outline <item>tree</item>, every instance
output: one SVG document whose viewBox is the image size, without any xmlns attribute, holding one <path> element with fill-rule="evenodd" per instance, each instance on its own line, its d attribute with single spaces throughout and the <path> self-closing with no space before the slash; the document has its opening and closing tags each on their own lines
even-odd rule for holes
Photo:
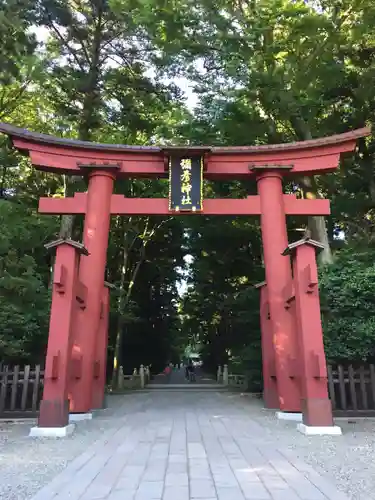
<svg viewBox="0 0 375 500">
<path fill-rule="evenodd" d="M 33 211 L 21 204 L 8 201 L 0 200 L 0 222 L 2 230 L 0 236 L 0 319 L 2 327 L 0 334 L 0 359 L 10 362 L 40 362 L 43 358 L 46 348 L 49 318 L 49 299 L 48 295 L 49 275 L 49 262 L 42 244 L 51 240 L 58 228 L 56 218 L 47 217 L 41 219 Z"/>
<path fill-rule="evenodd" d="M 374 258 L 374 247 L 366 247 L 348 248 L 341 251 L 333 266 L 325 269 L 321 272 L 320 286 L 321 300 L 323 311 L 324 334 L 326 355 L 330 361 L 339 362 L 357 362 L 369 360 L 373 360 L 375 353 L 374 347 L 375 333 L 375 323 L 373 315 L 374 301 L 373 285 L 375 273 Z"/>
<path fill-rule="evenodd" d="M 161 122 L 160 117 L 167 106 L 172 102 L 170 113 L 173 115 L 173 104 L 178 95 L 176 87 L 155 82 L 145 74 L 151 62 L 148 53 L 153 49 L 148 40 L 146 28 L 138 22 L 137 14 L 142 7 L 142 2 L 129 3 L 129 9 L 121 15 L 113 9 L 106 0 L 81 0 L 67 3 L 60 0 L 40 0 L 39 5 L 39 24 L 47 28 L 50 34 L 47 44 L 46 60 L 48 65 L 48 75 L 44 87 L 55 107 L 55 113 L 66 119 L 59 133 L 71 137 L 76 137 L 81 140 L 104 140 L 108 142 L 142 142 L 153 133 Z M 64 183 L 66 187 L 64 195 L 68 195 L 85 188 L 74 178 L 67 178 Z M 72 234 L 74 218 L 65 215 L 62 219 L 61 236 Z"/>
<path fill-rule="evenodd" d="M 198 128 L 212 131 L 210 135 L 216 141 L 228 140 L 232 144 L 266 143 L 309 139 L 343 131 L 363 125 L 365 121 L 372 118 L 373 91 L 366 78 L 373 78 L 373 33 L 370 27 L 375 12 L 370 1 L 344 2 L 322 2 L 319 9 L 314 2 L 276 0 L 247 2 L 201 0 L 192 7 L 189 1 L 176 2 L 170 9 L 161 1 L 165 19 L 163 36 L 158 38 L 163 51 L 166 72 L 170 74 L 178 73 L 191 78 L 201 96 L 201 108 L 198 112 Z M 320 258 L 325 262 L 333 262 L 329 246 L 333 239 L 336 222 L 329 221 L 329 233 L 327 237 L 324 219 L 311 217 L 308 222 L 313 237 L 325 243 L 326 249 Z M 298 179 L 301 194 L 309 198 L 326 196 L 328 184 L 325 179 L 307 177 Z M 366 155 L 368 140 L 363 155 L 371 165 L 372 152 Z M 175 37 L 175 17 L 179 27 L 179 38 Z"/>
<path fill-rule="evenodd" d="M 35 54 L 35 50 L 37 45 L 35 36 L 29 31 L 35 21 L 34 3 L 27 0 L 0 0 L 0 7 L 0 121 L 18 107 L 25 102 L 24 95 L 29 85 L 33 80 L 39 69 L 39 64 Z"/>
</svg>

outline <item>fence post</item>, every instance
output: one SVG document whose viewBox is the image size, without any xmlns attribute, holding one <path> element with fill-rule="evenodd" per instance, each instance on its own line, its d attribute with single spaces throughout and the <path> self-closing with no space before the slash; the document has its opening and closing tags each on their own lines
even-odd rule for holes
<svg viewBox="0 0 375 500">
<path fill-rule="evenodd" d="M 24 371 L 23 384 L 21 400 L 21 410 L 24 411 L 26 410 L 27 399 L 29 383 L 30 371 L 30 365 L 25 365 L 23 371 Z"/>
<path fill-rule="evenodd" d="M 5 408 L 6 399 L 8 382 L 8 370 L 4 365 L 3 370 L 3 372 L 0 378 L 0 412 L 2 412 Z"/>
<path fill-rule="evenodd" d="M 220 364 L 217 369 L 217 382 L 220 383 L 221 383 L 222 372 L 222 368 Z"/>
<path fill-rule="evenodd" d="M 139 372 L 140 376 L 140 384 L 142 390 L 145 386 L 145 372 L 143 364 L 141 364 Z"/>
<path fill-rule="evenodd" d="M 229 383 L 229 381 L 228 366 L 229 365 L 225 364 L 223 370 L 223 383 L 224 385 L 228 385 Z"/>
<path fill-rule="evenodd" d="M 118 376 L 118 383 L 117 385 L 119 390 L 123 390 L 124 386 L 124 378 L 123 367 L 121 366 L 119 367 Z"/>
</svg>

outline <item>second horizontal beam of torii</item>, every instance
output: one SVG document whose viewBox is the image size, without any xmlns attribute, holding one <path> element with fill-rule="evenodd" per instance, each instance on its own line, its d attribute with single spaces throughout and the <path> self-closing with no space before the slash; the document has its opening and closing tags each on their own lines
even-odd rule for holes
<svg viewBox="0 0 375 500">
<path fill-rule="evenodd" d="M 260 195 L 256 195 L 241 199 L 233 199 L 229 198 L 221 199 L 205 199 L 203 202 L 203 210 L 198 212 L 172 211 L 169 208 L 169 200 L 166 198 L 128 198 L 122 195 L 117 194 L 113 194 L 111 202 L 111 215 L 186 215 L 190 214 L 213 215 L 261 215 Z M 73 197 L 59 198 L 40 198 L 39 205 L 39 212 L 46 214 L 64 215 L 85 214 L 87 203 L 87 193 L 76 193 Z M 307 216 L 330 215 L 330 204 L 329 200 L 323 199 L 297 199 L 295 195 L 285 194 L 284 199 L 285 213 L 288 215 L 303 215 Z"/>
</svg>

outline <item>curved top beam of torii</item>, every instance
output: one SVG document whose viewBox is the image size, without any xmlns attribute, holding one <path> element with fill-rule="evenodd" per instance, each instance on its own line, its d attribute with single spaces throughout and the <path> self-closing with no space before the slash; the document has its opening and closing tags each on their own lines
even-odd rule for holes
<svg viewBox="0 0 375 500">
<path fill-rule="evenodd" d="M 93 167 L 116 168 L 118 176 L 131 177 L 163 177 L 167 176 L 168 156 L 174 152 L 188 155 L 197 154 L 204 156 L 205 167 L 204 178 L 238 178 L 253 174 L 255 170 L 262 168 L 284 168 L 286 174 L 298 174 L 311 175 L 330 172 L 337 168 L 341 153 L 354 151 L 357 139 L 370 135 L 371 129 L 366 127 L 345 133 L 324 138 L 281 144 L 230 147 L 198 146 L 134 146 L 114 144 L 104 144 L 60 138 L 23 129 L 8 124 L 0 123 L 0 132 L 9 136 L 14 147 L 23 153 L 28 155 L 36 168 L 57 173 L 75 175 L 83 175 L 88 166 Z"/>
</svg>

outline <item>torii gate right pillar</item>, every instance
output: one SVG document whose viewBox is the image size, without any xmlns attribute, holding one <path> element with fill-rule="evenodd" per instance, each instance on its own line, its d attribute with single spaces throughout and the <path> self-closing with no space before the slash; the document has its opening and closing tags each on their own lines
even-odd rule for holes
<svg viewBox="0 0 375 500">
<path fill-rule="evenodd" d="M 333 424 L 332 409 L 327 386 L 327 371 L 323 340 L 318 283 L 318 273 L 315 254 L 317 249 L 320 250 L 324 249 L 324 245 L 309 238 L 305 238 L 297 242 L 290 244 L 283 254 L 292 254 L 295 301 L 296 305 L 297 339 L 299 350 L 301 391 L 303 414 L 303 423 L 297 425 L 298 430 L 307 435 L 327 434 L 334 435 L 341 435 L 341 429 Z"/>
<path fill-rule="evenodd" d="M 90 255 L 81 259 L 79 270 L 79 278 L 88 289 L 86 309 L 77 316 L 75 323 L 72 356 L 73 371 L 75 376 L 71 378 L 70 391 L 70 412 L 85 414 L 91 411 L 93 403 L 93 388 L 97 388 L 93 381 L 100 378 L 102 384 L 104 373 L 95 362 L 98 333 L 103 334 L 99 330 L 102 305 L 104 283 L 111 210 L 110 211 L 111 200 L 117 165 L 109 165 L 105 167 L 87 165 L 89 177 L 87 208 L 86 212 L 83 235 L 84 243 Z M 95 399 L 95 406 L 102 404 Z M 104 362 L 101 355 L 102 367 Z"/>
<path fill-rule="evenodd" d="M 258 191 L 260 196 L 261 212 L 261 226 L 265 271 L 274 348 L 277 386 L 280 411 L 301 412 L 300 392 L 294 370 L 296 355 L 296 335 L 294 318 L 284 307 L 284 286 L 292 280 L 290 257 L 282 254 L 288 244 L 286 221 L 282 183 L 282 170 L 261 167 L 255 169 L 257 178 Z"/>
</svg>

